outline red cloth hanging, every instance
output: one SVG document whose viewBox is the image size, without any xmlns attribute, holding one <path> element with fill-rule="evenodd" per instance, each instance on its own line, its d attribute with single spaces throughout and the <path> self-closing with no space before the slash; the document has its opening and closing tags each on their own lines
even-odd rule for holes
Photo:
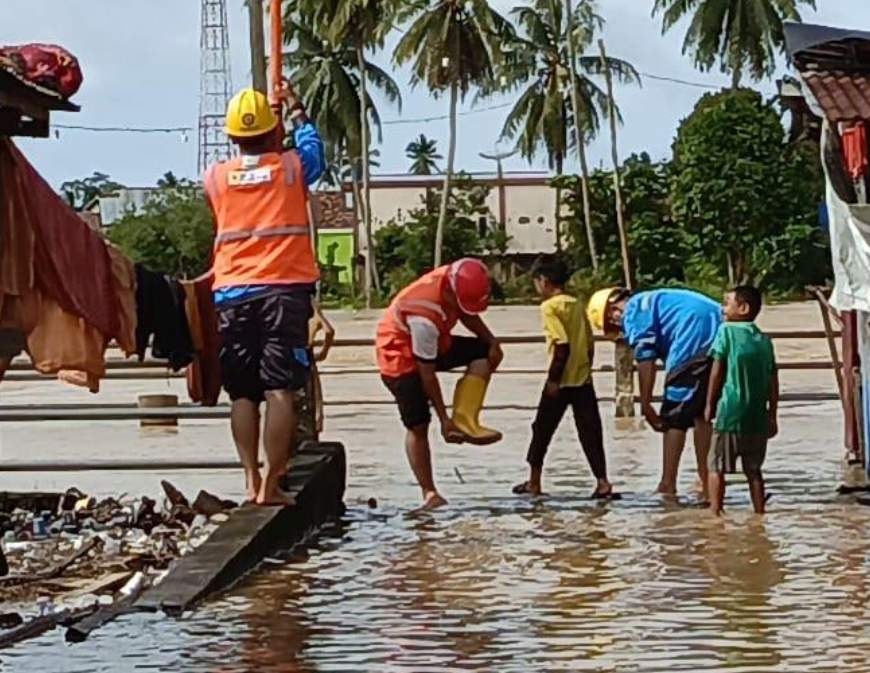
<svg viewBox="0 0 870 673">
<path fill-rule="evenodd" d="M 0 250 L 3 271 L 0 275 L 0 292 L 19 294 L 36 288 L 48 295 L 66 312 L 81 318 L 107 338 L 119 337 L 121 327 L 119 301 L 115 291 L 111 259 L 106 245 L 99 234 L 91 229 L 68 205 L 35 170 L 11 140 L 0 137 L 0 227 L 0 243 L 7 241 L 7 232 L 23 232 L 12 239 L 21 243 L 8 250 Z M 17 267 L 18 273 L 7 273 L 6 265 Z"/>
<path fill-rule="evenodd" d="M 28 45 L 0 47 L 0 58 L 20 76 L 33 83 L 55 91 L 67 99 L 75 94 L 82 85 L 83 77 L 78 60 L 68 51 L 62 47 L 50 44 L 26 44 Z"/>
<path fill-rule="evenodd" d="M 842 139 L 844 156 L 847 170 L 852 180 L 857 180 L 865 176 L 868 168 L 868 159 L 866 129 L 863 122 L 857 122 L 854 126 L 843 131 L 841 135 Z"/>
</svg>

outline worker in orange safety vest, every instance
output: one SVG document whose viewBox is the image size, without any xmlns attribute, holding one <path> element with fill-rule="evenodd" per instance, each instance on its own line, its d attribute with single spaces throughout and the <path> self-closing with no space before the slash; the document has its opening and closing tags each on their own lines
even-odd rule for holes
<svg viewBox="0 0 870 673">
<path fill-rule="evenodd" d="M 480 316 L 489 306 L 490 278 L 486 266 L 477 259 L 465 258 L 431 271 L 401 291 L 386 310 L 377 328 L 376 347 L 377 362 L 383 381 L 395 398 L 406 433 L 406 452 L 412 470 L 421 488 L 424 508 L 431 509 L 447 504 L 434 485 L 428 432 L 431 419 L 430 402 L 440 420 L 442 437 L 449 443 L 491 444 L 503 438 L 500 433 L 480 425 L 479 419 L 491 373 L 496 370 L 503 358 L 501 346 Z M 457 383 L 454 394 L 452 418 L 447 412 L 436 372 L 465 367 L 465 375 Z M 460 321 L 474 336 L 452 336 L 451 330 Z"/>
<path fill-rule="evenodd" d="M 213 268 L 213 288 L 222 342 L 220 357 L 223 384 L 232 402 L 231 431 L 245 472 L 248 499 L 261 505 L 288 504 L 293 500 L 278 487 L 292 453 L 296 423 L 294 401 L 297 392 L 305 388 L 310 372 L 310 352 L 308 346 L 308 322 L 312 315 L 312 298 L 319 275 L 309 230 L 308 187 L 322 175 L 325 165 L 322 140 L 289 84 L 279 92 L 294 124 L 295 150 L 283 150 L 283 127 L 267 96 L 250 88 L 242 91 L 228 104 L 225 132 L 239 148 L 240 156 L 208 167 L 204 179 L 205 192 L 216 223 Z M 261 475 L 257 460 L 261 433 L 260 406 L 265 400 L 266 410 L 262 433 L 266 460 L 265 473 Z"/>
</svg>

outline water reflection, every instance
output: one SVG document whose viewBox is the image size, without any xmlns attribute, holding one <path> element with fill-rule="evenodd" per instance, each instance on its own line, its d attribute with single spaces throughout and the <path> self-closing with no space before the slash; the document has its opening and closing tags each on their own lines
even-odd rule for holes
<svg viewBox="0 0 870 673">
<path fill-rule="evenodd" d="M 588 671 L 657 673 L 666 671 L 819 672 L 866 673 L 870 653 L 867 566 L 870 543 L 869 509 L 837 500 L 832 491 L 838 480 L 836 458 L 819 457 L 819 437 L 832 425 L 828 416 L 806 417 L 795 415 L 770 460 L 767 473 L 774 496 L 770 515 L 761 521 L 750 514 L 746 490 L 739 477 L 728 491 L 727 520 L 714 523 L 705 511 L 683 504 L 665 505 L 642 488 L 655 483 L 659 454 L 640 445 L 645 436 L 630 435 L 613 438 L 611 456 L 626 494 L 625 501 L 600 505 L 583 498 L 593 486 L 571 442 L 556 446 L 549 461 L 551 497 L 536 502 L 506 496 L 523 467 L 519 455 L 515 472 L 473 454 L 441 455 L 438 461 L 449 476 L 451 459 L 461 463 L 467 483 L 451 485 L 451 508 L 431 515 L 409 515 L 396 507 L 415 500 L 414 487 L 400 478 L 401 454 L 353 455 L 347 528 L 298 557 L 271 566 L 180 621 L 144 616 L 123 620 L 103 630 L 89 643 L 68 650 L 55 632 L 11 653 L 8 670 L 124 673 L 138 670 L 182 671 L 186 673 L 383 672 L 415 673 L 465 671 Z M 361 503 L 375 493 L 383 506 L 372 515 Z"/>
</svg>

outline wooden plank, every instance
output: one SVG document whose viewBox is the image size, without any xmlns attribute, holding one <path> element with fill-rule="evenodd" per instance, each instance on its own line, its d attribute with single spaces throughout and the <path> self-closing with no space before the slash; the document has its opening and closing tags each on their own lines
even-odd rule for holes
<svg viewBox="0 0 870 673">
<path fill-rule="evenodd" d="M 325 522 L 343 513 L 342 499 L 345 485 L 345 458 L 343 445 L 335 443 L 308 443 L 294 460 L 284 488 L 296 498 L 296 504 L 288 507 L 260 507 L 248 505 L 233 511 L 228 519 L 200 546 L 187 556 L 180 559 L 161 583 L 148 591 L 136 602 L 135 607 L 144 610 L 161 610 L 171 615 L 179 615 L 212 594 L 230 586 L 259 564 L 265 557 L 300 541 Z"/>
<path fill-rule="evenodd" d="M 126 371 L 108 371 L 102 380 L 157 380 L 184 379 L 186 375 L 182 372 L 170 373 L 145 368 Z M 829 361 L 794 361 L 777 363 L 778 370 L 831 370 L 836 367 Z M 379 370 L 372 367 L 319 369 L 320 377 L 361 375 L 368 376 L 379 376 Z M 5 374 L 3 381 L 7 382 L 56 381 L 56 376 L 44 375 L 30 371 L 12 371 Z M 512 376 L 541 375 L 546 374 L 548 370 L 537 368 L 499 368 L 497 377 Z M 614 369 L 613 365 L 604 364 L 591 369 L 594 374 L 612 373 Z M 130 404 L 123 404 L 122 408 L 130 408 Z M 459 369 L 450 371 L 457 374 L 461 373 Z M 656 370 L 663 371 L 663 367 L 659 365 Z"/>
<path fill-rule="evenodd" d="M 43 461 L 39 462 L 0 462 L 0 473 L 51 472 L 77 472 L 86 471 L 109 472 L 163 471 L 214 470 L 239 470 L 243 467 L 238 461 L 191 461 L 110 461 L 76 462 L 72 461 L 60 462 Z"/>
<path fill-rule="evenodd" d="M 85 578 L 66 583 L 71 589 L 60 597 L 61 601 L 66 601 L 90 595 L 99 595 L 108 592 L 112 592 L 120 588 L 134 575 L 134 571 L 125 570 L 109 573 L 96 579 Z"/>
<path fill-rule="evenodd" d="M 0 512 L 5 512 L 10 513 L 16 509 L 22 509 L 30 511 L 40 512 L 48 510 L 53 513 L 58 509 L 58 505 L 64 497 L 64 493 L 46 492 L 16 492 L 0 491 Z"/>
</svg>

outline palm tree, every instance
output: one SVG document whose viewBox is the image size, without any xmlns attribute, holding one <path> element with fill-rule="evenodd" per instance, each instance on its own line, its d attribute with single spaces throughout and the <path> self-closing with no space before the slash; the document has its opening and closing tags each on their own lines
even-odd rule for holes
<svg viewBox="0 0 870 673">
<path fill-rule="evenodd" d="M 584 53 L 594 42 L 595 35 L 603 27 L 603 19 L 597 14 L 594 1 L 583 1 L 576 13 L 569 14 L 570 6 L 564 0 L 534 0 L 531 6 L 517 6 L 511 13 L 521 28 L 522 35 L 517 38 L 517 56 L 504 73 L 509 87 L 526 86 L 504 123 L 502 136 L 516 141 L 522 155 L 531 162 L 542 152 L 546 153 L 550 168 L 561 176 L 569 147 L 569 129 L 574 128 L 574 144 L 579 154 L 585 226 L 593 269 L 597 267 L 597 255 L 591 223 L 588 189 L 588 169 L 584 146 L 599 130 L 599 111 L 607 110 L 608 96 L 590 77 L 603 72 L 600 56 L 583 55 L 576 59 L 574 52 Z M 639 75 L 632 65 L 619 59 L 608 58 L 608 68 L 623 82 L 639 82 Z M 561 190 L 557 188 L 557 245 L 561 244 L 558 221 L 561 211 Z"/>
<path fill-rule="evenodd" d="M 379 113 L 368 91 L 369 82 L 401 110 L 401 96 L 398 86 L 388 73 L 366 59 L 365 49 L 382 46 L 390 25 L 386 20 L 387 13 L 395 0 L 295 0 L 287 5 L 285 12 L 285 34 L 288 41 L 296 40 L 297 48 L 289 60 L 298 67 L 293 80 L 322 132 L 333 145 L 328 160 L 335 165 L 343 151 L 361 164 L 362 197 L 360 201 L 367 249 L 365 290 L 367 306 L 371 306 L 372 283 L 379 285 L 375 262 L 371 221 L 370 192 L 370 124 L 374 125 L 381 141 L 381 126 Z"/>
<path fill-rule="evenodd" d="M 784 49 L 783 21 L 800 21 L 799 5 L 803 4 L 815 10 L 816 0 L 654 0 L 653 15 L 663 12 L 663 34 L 686 16 L 692 16 L 683 44 L 683 53 L 692 52 L 696 67 L 703 71 L 710 70 L 719 60 L 722 72 L 731 73 L 733 89 L 738 88 L 744 75 L 748 73 L 756 81 L 773 74 L 776 65 L 775 53 Z"/>
<path fill-rule="evenodd" d="M 443 238 L 456 152 L 457 104 L 475 86 L 486 86 L 492 81 L 496 69 L 506 55 L 502 47 L 511 40 L 514 32 L 509 22 L 490 7 L 487 0 L 430 0 L 413 7 L 417 15 L 396 48 L 395 61 L 399 66 L 412 61 L 412 87 L 422 82 L 436 95 L 448 92 L 450 128 L 448 155 L 434 250 L 434 263 L 437 267 L 441 263 Z"/>
<path fill-rule="evenodd" d="M 437 152 L 437 141 L 432 139 L 427 138 L 423 133 L 418 138 L 407 145 L 406 150 L 406 157 L 412 161 L 410 169 L 410 173 L 414 175 L 430 175 L 440 172 L 435 160 L 440 160 L 444 158 Z"/>
</svg>

